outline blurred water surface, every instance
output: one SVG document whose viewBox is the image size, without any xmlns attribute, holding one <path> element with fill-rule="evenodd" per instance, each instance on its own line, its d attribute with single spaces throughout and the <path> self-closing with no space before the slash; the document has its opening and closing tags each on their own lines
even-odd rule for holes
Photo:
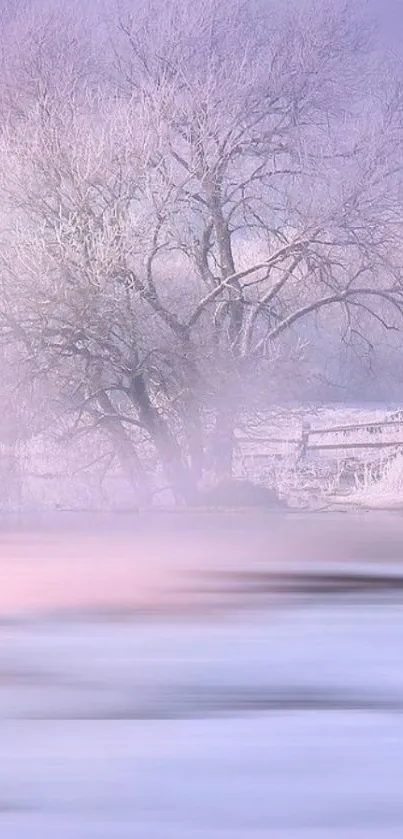
<svg viewBox="0 0 403 839">
<path fill-rule="evenodd" d="M 34 836 L 93 839 L 174 839 L 285 836 L 402 836 L 403 720 L 402 518 L 399 514 L 277 515 L 272 515 L 77 517 L 4 521 L 0 536 L 1 610 L 0 683 L 1 768 L 0 835 L 12 839 Z"/>
</svg>

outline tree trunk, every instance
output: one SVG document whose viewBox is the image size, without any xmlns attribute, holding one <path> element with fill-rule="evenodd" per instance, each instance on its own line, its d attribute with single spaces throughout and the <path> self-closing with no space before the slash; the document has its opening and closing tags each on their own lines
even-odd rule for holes
<svg viewBox="0 0 403 839">
<path fill-rule="evenodd" d="M 180 446 L 168 427 L 166 422 L 152 403 L 145 384 L 143 376 L 139 373 L 133 376 L 131 386 L 133 400 L 138 408 L 140 419 L 151 436 L 163 466 L 166 477 L 174 494 L 176 503 L 190 505 L 195 501 L 197 494 L 197 487 L 190 468 L 184 463 Z"/>
<path fill-rule="evenodd" d="M 109 397 L 105 392 L 101 392 L 97 397 L 100 406 L 105 415 L 104 425 L 107 429 L 112 440 L 121 465 L 122 471 L 131 487 L 137 503 L 139 500 L 147 506 L 151 503 L 152 494 L 152 490 L 149 478 L 145 471 L 134 446 L 129 436 L 123 427 L 121 421 L 112 416 L 109 420 L 107 414 L 114 414 L 114 408 Z"/>
<path fill-rule="evenodd" d="M 125 431 L 120 424 L 116 423 L 113 426 L 112 422 L 109 432 L 114 442 L 117 453 L 123 473 L 128 481 L 138 502 L 145 506 L 150 506 L 152 497 L 152 487 L 148 475 L 147 475 L 131 441 Z"/>
<path fill-rule="evenodd" d="M 217 244 L 222 281 L 235 274 L 235 264 L 232 247 L 231 235 L 227 221 L 224 216 L 223 212 L 219 186 L 215 184 L 207 186 L 208 199 L 212 217 L 212 222 Z M 228 315 L 229 317 L 228 334 L 232 348 L 235 349 L 239 341 L 241 335 L 244 316 L 244 306 L 239 282 L 235 281 L 226 286 L 229 297 Z"/>
<path fill-rule="evenodd" d="M 181 409 L 181 414 L 183 421 L 186 437 L 190 470 L 193 481 L 196 487 L 202 478 L 203 474 L 205 457 L 203 419 L 201 408 L 198 399 L 194 394 L 197 390 L 197 382 L 193 381 L 194 390 L 185 399 Z"/>
<path fill-rule="evenodd" d="M 199 429 L 193 428 L 188 432 L 189 442 L 190 470 L 191 471 L 192 479 L 196 486 L 202 478 L 204 467 L 204 448 Z"/>
</svg>

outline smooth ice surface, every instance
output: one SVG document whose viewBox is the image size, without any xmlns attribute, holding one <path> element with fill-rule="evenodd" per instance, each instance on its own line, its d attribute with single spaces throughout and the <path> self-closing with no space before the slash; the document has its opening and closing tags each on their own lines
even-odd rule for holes
<svg viewBox="0 0 403 839">
<path fill-rule="evenodd" d="M 243 839 L 399 838 L 403 835 L 403 669 L 403 594 L 392 592 L 260 598 L 258 609 L 250 602 L 235 610 L 170 611 L 103 613 L 61 611 L 58 597 L 52 614 L 42 608 L 3 610 L 0 651 L 0 837 L 7 839 Z M 354 548 L 331 566 L 376 575 L 388 570 L 400 578 L 399 521 L 388 522 L 382 564 Z M 248 541 L 255 552 L 248 567 L 278 567 L 278 557 L 257 548 L 256 538 Z M 3 542 L 2 570 L 36 559 L 18 547 L 12 562 Z M 316 568 L 329 569 L 323 540 L 323 557 L 315 555 Z M 233 554 L 233 568 L 244 568 L 245 556 Z M 63 558 L 55 540 L 55 563 L 68 562 L 68 552 Z M 196 569 L 202 553 L 187 556 L 189 565 Z M 191 542 L 178 546 L 182 566 Z M 291 551 L 287 561 L 298 566 L 300 554 Z M 210 548 L 205 547 L 207 565 L 215 566 Z M 101 541 L 103 545 L 118 544 L 111 535 Z M 36 568 L 40 577 L 41 560 L 38 542 Z M 231 558 L 222 555 L 222 565 L 230 568 Z"/>
<path fill-rule="evenodd" d="M 324 713 L 278 713 L 249 719 L 131 722 L 70 722 L 12 723 L 1 729 L 2 749 L 0 830 L 9 839 L 27 839 L 32 836 L 100 839 L 186 837 L 226 837 L 369 835 L 399 836 L 403 822 L 401 787 L 403 760 L 401 747 L 402 723 L 399 715 Z"/>
</svg>

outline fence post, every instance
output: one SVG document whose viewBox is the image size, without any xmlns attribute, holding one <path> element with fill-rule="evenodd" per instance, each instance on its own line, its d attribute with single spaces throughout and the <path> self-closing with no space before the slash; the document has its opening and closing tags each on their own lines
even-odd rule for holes
<svg viewBox="0 0 403 839">
<path fill-rule="evenodd" d="M 298 445 L 296 456 L 296 465 L 306 456 L 307 449 L 309 444 L 309 439 L 311 428 L 310 423 L 303 420 L 301 430 L 301 436 Z"/>
</svg>

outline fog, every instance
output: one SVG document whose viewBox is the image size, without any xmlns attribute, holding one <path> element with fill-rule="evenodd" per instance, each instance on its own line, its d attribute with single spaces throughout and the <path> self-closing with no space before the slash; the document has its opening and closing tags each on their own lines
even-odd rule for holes
<svg viewBox="0 0 403 839">
<path fill-rule="evenodd" d="M 259 837 L 401 836 L 402 638 L 402 508 L 403 142 L 403 8 L 400 3 L 254 0 L 169 0 L 75 3 L 28 1 L 1 5 L 0 127 L 0 616 L 3 633 L 0 661 L 0 718 L 3 722 L 0 809 L 0 835 L 10 839 L 37 836 L 65 839 L 253 839 Z"/>
</svg>

